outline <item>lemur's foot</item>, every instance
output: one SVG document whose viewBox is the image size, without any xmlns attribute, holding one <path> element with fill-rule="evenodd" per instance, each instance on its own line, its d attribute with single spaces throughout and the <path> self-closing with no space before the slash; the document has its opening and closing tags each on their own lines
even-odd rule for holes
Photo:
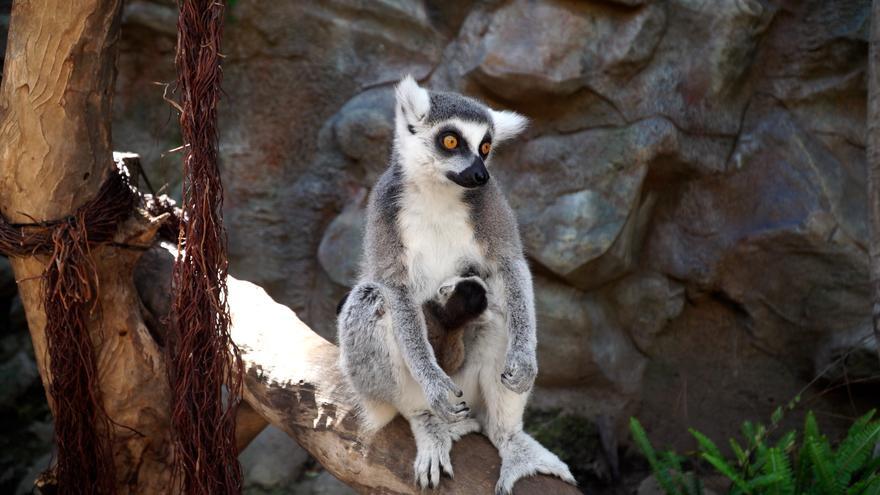
<svg viewBox="0 0 880 495">
<path fill-rule="evenodd" d="M 515 484 L 519 479 L 539 473 L 558 477 L 567 482 L 576 486 L 576 482 L 565 463 L 531 437 L 523 432 L 518 432 L 499 446 L 499 453 L 502 459 L 501 471 L 496 487 L 496 495 L 510 495 Z"/>
<path fill-rule="evenodd" d="M 480 425 L 476 420 L 471 418 L 451 423 L 446 422 L 429 413 L 425 412 L 411 418 L 410 423 L 416 441 L 417 453 L 414 463 L 414 470 L 416 483 L 421 489 L 435 488 L 439 485 L 442 472 L 447 474 L 450 478 L 454 476 L 450 456 L 450 451 L 453 443 L 466 434 L 480 431 Z"/>
</svg>

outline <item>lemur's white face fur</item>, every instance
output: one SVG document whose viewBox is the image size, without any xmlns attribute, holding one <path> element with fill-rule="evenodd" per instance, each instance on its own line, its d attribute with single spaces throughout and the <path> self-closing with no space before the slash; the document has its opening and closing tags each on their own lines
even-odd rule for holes
<svg viewBox="0 0 880 495">
<path fill-rule="evenodd" d="M 493 147 L 517 135 L 524 130 L 527 124 L 526 118 L 514 112 L 492 110 L 476 100 L 452 93 L 428 91 L 420 87 L 411 76 L 407 76 L 397 85 L 396 92 L 395 146 L 405 175 L 408 180 L 426 184 L 436 183 L 453 187 L 474 188 L 486 184 L 489 179 L 488 165 L 493 154 Z"/>
</svg>

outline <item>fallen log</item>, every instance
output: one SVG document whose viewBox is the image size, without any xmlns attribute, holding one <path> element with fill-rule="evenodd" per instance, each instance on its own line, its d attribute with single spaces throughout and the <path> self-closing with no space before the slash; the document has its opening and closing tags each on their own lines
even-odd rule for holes
<svg viewBox="0 0 880 495">
<path fill-rule="evenodd" d="M 359 430 L 353 401 L 345 386 L 337 366 L 338 348 L 314 332 L 289 308 L 276 302 L 258 285 L 230 277 L 228 301 L 232 316 L 232 338 L 241 351 L 245 372 L 244 400 L 260 416 L 292 437 L 332 474 L 361 493 L 378 494 L 420 494 L 414 482 L 412 463 L 415 457 L 415 444 L 407 423 L 399 417 L 371 438 L 366 438 Z M 471 434 L 456 442 L 452 451 L 455 479 L 444 477 L 439 488 L 430 493 L 457 495 L 492 494 L 499 474 L 500 459 L 494 446 L 482 435 Z M 143 258 L 137 273 L 137 284 L 146 308 L 153 316 L 146 321 L 160 321 L 167 310 L 172 256 L 167 252 L 155 248 Z M 521 480 L 515 487 L 515 494 L 555 495 L 580 494 L 578 489 L 555 478 L 541 475 Z"/>
</svg>

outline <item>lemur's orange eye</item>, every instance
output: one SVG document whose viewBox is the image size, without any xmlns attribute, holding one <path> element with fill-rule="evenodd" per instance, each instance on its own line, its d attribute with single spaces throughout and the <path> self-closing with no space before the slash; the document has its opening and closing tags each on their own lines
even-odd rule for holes
<svg viewBox="0 0 880 495">
<path fill-rule="evenodd" d="M 455 149 L 458 145 L 458 140 L 454 135 L 448 135 L 443 138 L 442 142 L 444 147 L 449 150 Z"/>
<path fill-rule="evenodd" d="M 489 154 L 488 153 L 490 152 L 491 148 L 491 143 L 489 142 L 485 142 L 481 144 L 480 151 L 484 156 Z"/>
</svg>

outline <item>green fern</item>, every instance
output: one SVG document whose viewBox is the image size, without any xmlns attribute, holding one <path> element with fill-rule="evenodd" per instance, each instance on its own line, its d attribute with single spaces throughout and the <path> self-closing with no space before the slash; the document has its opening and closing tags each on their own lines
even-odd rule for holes
<svg viewBox="0 0 880 495">
<path fill-rule="evenodd" d="M 777 447 L 772 447 L 767 450 L 767 461 L 764 465 L 764 470 L 767 475 L 775 475 L 778 480 L 768 487 L 767 493 L 771 495 L 793 495 L 795 492 L 795 481 L 793 473 L 791 469 L 791 463 L 787 455 L 784 450 Z"/>
<path fill-rule="evenodd" d="M 655 450 L 651 444 L 644 429 L 640 423 L 636 418 L 632 417 L 630 420 L 630 428 L 633 439 L 641 452 L 646 457 L 658 483 L 667 495 L 679 495 L 680 492 L 677 490 L 669 474 L 669 470 L 670 466 L 666 463 L 661 463 L 657 455 Z"/>
<path fill-rule="evenodd" d="M 854 473 L 862 466 L 869 461 L 880 436 L 880 422 L 870 422 L 874 415 L 873 410 L 855 422 L 849 430 L 847 436 L 841 443 L 837 450 L 835 458 L 835 467 L 837 472 L 838 480 L 844 484 L 848 484 Z"/>
<path fill-rule="evenodd" d="M 834 450 L 826 436 L 822 435 L 814 414 L 807 412 L 802 434 L 792 431 L 782 434 L 773 444 L 769 441 L 781 424 L 786 411 L 790 411 L 797 401 L 792 401 L 784 408 L 778 408 L 772 413 L 770 428 L 758 423 L 744 422 L 742 426 L 742 440 L 728 439 L 733 458 L 728 459 L 715 442 L 697 430 L 689 429 L 698 444 L 698 451 L 689 457 L 683 457 L 671 451 L 656 451 L 651 445 L 646 433 L 635 418 L 631 418 L 630 427 L 636 444 L 648 460 L 655 477 L 663 490 L 669 495 L 683 495 L 702 494 L 703 484 L 695 474 L 685 473 L 682 466 L 706 463 L 731 482 L 729 493 L 735 495 L 880 495 L 880 458 L 875 453 L 876 446 L 880 444 L 880 420 L 875 420 L 873 411 L 856 420 L 849 429 L 845 437 Z"/>
</svg>

